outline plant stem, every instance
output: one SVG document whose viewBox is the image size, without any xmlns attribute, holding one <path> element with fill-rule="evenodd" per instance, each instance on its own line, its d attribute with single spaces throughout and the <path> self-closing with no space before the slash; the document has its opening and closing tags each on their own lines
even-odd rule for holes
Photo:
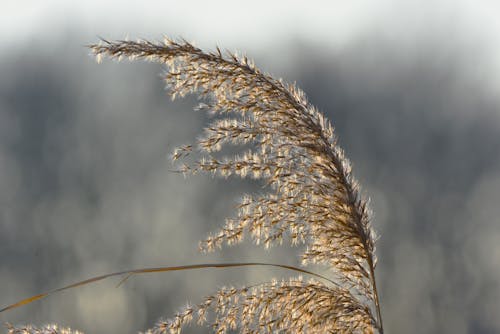
<svg viewBox="0 0 500 334">
<path fill-rule="evenodd" d="M 368 262 L 370 269 L 371 282 L 372 284 L 374 295 L 374 300 L 376 309 L 377 317 L 377 323 L 378 329 L 380 334 L 384 333 L 381 313 L 379 299 L 377 287 L 376 283 L 374 270 L 373 261 L 369 257 Z"/>
</svg>

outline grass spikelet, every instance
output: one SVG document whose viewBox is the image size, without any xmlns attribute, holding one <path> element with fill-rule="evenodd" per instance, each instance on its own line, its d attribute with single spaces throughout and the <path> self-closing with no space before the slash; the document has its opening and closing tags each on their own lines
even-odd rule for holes
<svg viewBox="0 0 500 334">
<path fill-rule="evenodd" d="M 42 327 L 36 327 L 31 325 L 21 326 L 14 326 L 10 324 L 6 324 L 7 332 L 9 334 L 83 334 L 82 332 L 74 330 L 70 328 L 63 328 L 58 326 L 54 324 L 46 325 Z"/>
<path fill-rule="evenodd" d="M 222 53 L 218 47 L 215 52 L 205 52 L 184 40 L 178 41 L 166 38 L 163 42 L 137 41 L 103 41 L 90 47 L 98 60 L 105 56 L 116 59 L 141 59 L 160 62 L 166 66 L 164 79 L 172 99 L 196 93 L 202 101 L 198 109 L 208 112 L 215 117 L 195 142 L 178 148 L 173 152 L 172 159 L 180 162 L 179 171 L 187 175 L 200 172 L 212 173 L 222 177 L 234 176 L 262 180 L 267 186 L 267 193 L 255 196 L 245 195 L 233 217 L 228 218 L 222 227 L 200 242 L 200 251 L 210 252 L 227 245 L 239 244 L 246 237 L 265 247 L 286 243 L 302 246 L 299 255 L 303 266 L 310 264 L 323 265 L 331 270 L 331 278 L 325 278 L 301 268 L 286 267 L 291 270 L 316 277 L 307 281 L 300 277 L 289 280 L 276 280 L 251 287 L 233 288 L 222 288 L 199 304 L 187 307 L 169 320 L 160 321 L 146 333 L 179 333 L 186 324 L 194 322 L 200 325 L 208 324 L 215 333 L 228 333 L 231 329 L 243 333 L 384 333 L 375 276 L 375 235 L 371 226 L 368 202 L 361 193 L 357 182 L 352 174 L 350 163 L 338 145 L 333 127 L 317 109 L 309 103 L 304 93 L 293 84 L 288 84 L 260 71 L 251 60 L 231 53 Z M 220 155 L 228 145 L 245 147 L 237 155 Z M 131 274 L 154 271 L 145 269 L 115 274 Z M 188 162 L 181 161 L 189 155 L 194 157 Z"/>
</svg>

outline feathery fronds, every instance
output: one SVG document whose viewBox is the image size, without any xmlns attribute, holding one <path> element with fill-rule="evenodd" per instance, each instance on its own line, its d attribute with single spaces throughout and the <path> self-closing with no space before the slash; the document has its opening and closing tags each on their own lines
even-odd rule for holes
<svg viewBox="0 0 500 334">
<path fill-rule="evenodd" d="M 46 325 L 42 327 L 36 327 L 31 325 L 23 326 L 13 326 L 10 324 L 5 324 L 8 330 L 8 334 L 83 334 L 82 332 L 73 330 L 69 328 L 62 328 L 54 324 Z"/>
<path fill-rule="evenodd" d="M 197 94 L 203 102 L 198 108 L 214 115 L 214 120 L 204 130 L 204 135 L 193 144 L 177 148 L 172 156 L 173 160 L 183 159 L 195 152 L 199 154 L 192 163 L 183 163 L 178 170 L 186 174 L 209 172 L 225 177 L 232 175 L 263 180 L 268 186 L 269 191 L 266 195 L 244 197 L 234 217 L 227 219 L 223 227 L 200 242 L 200 250 L 209 252 L 227 245 L 240 243 L 247 235 L 257 244 L 267 247 L 284 242 L 305 245 L 300 254 L 303 266 L 310 263 L 324 265 L 331 269 L 335 283 L 298 278 L 251 287 L 221 289 L 198 306 L 186 308 L 171 320 L 161 321 L 147 333 L 179 333 L 182 327 L 194 318 L 201 324 L 207 322 L 207 315 L 212 313 L 211 326 L 216 333 L 225 333 L 229 330 L 237 330 L 242 333 L 364 333 L 383 332 L 382 321 L 375 278 L 375 236 L 370 224 L 370 213 L 367 201 L 360 193 L 359 187 L 351 173 L 351 166 L 337 142 L 333 127 L 316 108 L 308 102 L 303 92 L 294 85 L 284 83 L 259 70 L 250 59 L 230 53 L 223 53 L 217 48 L 215 52 L 207 53 L 187 42 L 167 39 L 162 43 L 143 41 L 104 41 L 91 47 L 99 61 L 103 55 L 115 58 L 142 58 L 166 64 L 165 80 L 172 98 L 192 93 Z M 217 157 L 218 152 L 228 145 L 239 145 L 247 147 L 240 155 Z"/>
<path fill-rule="evenodd" d="M 287 281 L 265 283 L 257 287 L 229 288 L 222 288 L 215 294 L 206 298 L 204 302 L 195 307 L 187 307 L 172 319 L 158 322 L 147 334 L 168 333 L 178 333 L 184 325 L 192 321 L 196 315 L 198 324 L 204 324 L 207 320 L 207 314 L 211 309 L 216 314 L 211 326 L 215 333 L 225 333 L 229 330 L 239 329 L 243 333 L 322 333 L 373 333 L 373 325 L 375 321 L 368 306 L 358 302 L 347 289 L 338 287 L 327 287 L 318 281 L 312 280 L 305 282 L 301 277 Z"/>
<path fill-rule="evenodd" d="M 165 80 L 173 98 L 195 92 L 207 102 L 199 108 L 221 116 L 206 128 L 204 137 L 199 138 L 194 148 L 206 155 L 190 165 L 186 164 L 181 169 L 184 173 L 211 172 L 226 177 L 233 174 L 243 177 L 249 176 L 266 181 L 273 191 L 261 197 L 244 197 L 236 218 L 228 219 L 224 227 L 201 243 L 200 250 L 211 251 L 225 243 L 232 244 L 240 242 L 249 233 L 257 244 L 263 243 L 266 247 L 286 239 L 293 243 L 303 243 L 307 246 L 301 255 L 303 264 L 318 263 L 330 266 L 343 288 L 325 286 L 319 282 L 304 284 L 299 281 L 278 286 L 263 287 L 258 299 L 270 305 L 256 314 L 256 319 L 234 318 L 235 327 L 243 330 L 262 330 L 259 319 L 263 318 L 271 330 L 283 328 L 280 319 L 295 313 L 298 319 L 304 319 L 306 314 L 319 312 L 320 304 L 312 303 L 309 311 L 307 299 L 298 304 L 292 297 L 297 290 L 320 295 L 319 291 L 330 295 L 326 308 L 332 317 L 341 316 L 348 325 L 344 329 L 367 329 L 366 323 L 354 321 L 349 325 L 349 314 L 353 319 L 374 319 L 369 308 L 359 307 L 367 301 L 373 302 L 378 315 L 379 307 L 374 274 L 376 261 L 374 251 L 374 235 L 370 226 L 370 215 L 366 200 L 360 195 L 358 186 L 351 174 L 350 164 L 339 147 L 332 127 L 316 109 L 309 104 L 301 90 L 261 72 L 247 58 L 229 54 L 223 56 L 219 49 L 214 53 L 206 53 L 188 43 L 167 39 L 162 44 L 140 41 L 105 42 L 91 47 L 97 56 L 141 58 L 159 61 L 167 65 Z M 255 146 L 240 156 L 217 158 L 212 153 L 221 150 L 224 144 L 246 144 L 250 142 Z M 231 308 L 221 308 L 235 313 L 253 304 L 246 299 L 236 297 L 227 301 Z M 307 325 L 302 322 L 287 321 L 289 332 L 299 332 Z M 178 159 L 190 153 L 194 146 L 186 146 L 175 151 L 173 158 Z M 333 321 L 322 322 L 321 331 L 336 330 Z M 380 315 L 369 325 L 382 329 Z M 217 330 L 227 327 L 216 321 Z M 308 328 L 316 328 L 317 323 L 312 321 Z M 228 318 L 219 313 L 219 319 Z"/>
</svg>

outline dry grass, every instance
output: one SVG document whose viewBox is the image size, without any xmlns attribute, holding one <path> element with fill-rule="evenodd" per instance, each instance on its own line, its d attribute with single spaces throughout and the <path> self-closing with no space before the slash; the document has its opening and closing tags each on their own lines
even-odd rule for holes
<svg viewBox="0 0 500 334">
<path fill-rule="evenodd" d="M 180 164 L 179 170 L 185 174 L 207 172 L 226 177 L 233 175 L 263 180 L 270 190 L 263 196 L 244 196 L 234 217 L 227 219 L 223 227 L 200 243 L 200 249 L 205 252 L 241 242 L 247 235 L 257 244 L 266 247 L 284 242 L 303 245 L 300 255 L 304 267 L 313 262 L 331 268 L 331 279 L 323 279 L 317 276 L 309 280 L 298 277 L 290 280 L 274 281 L 251 287 L 221 289 L 196 306 L 189 306 L 169 320 L 160 321 L 146 333 L 179 333 L 184 325 L 194 320 L 201 325 L 209 324 L 215 333 L 226 333 L 230 330 L 249 333 L 384 333 L 375 278 L 375 236 L 370 224 L 370 213 L 367 201 L 360 193 L 359 187 L 352 175 L 350 164 L 337 142 L 333 127 L 316 108 L 309 103 L 301 90 L 263 73 L 248 58 L 220 52 L 207 53 L 186 42 L 167 39 L 162 43 L 122 41 L 112 42 L 104 41 L 90 47 L 99 60 L 103 56 L 115 58 L 142 58 L 166 64 L 165 81 L 173 98 L 192 93 L 197 94 L 203 102 L 198 108 L 214 115 L 214 120 L 204 130 L 204 134 L 193 144 L 178 148 L 173 155 L 173 160 L 181 160 L 194 153 L 193 162 Z M 9 327 L 9 333 L 68 333 L 52 329 L 19 328 Z M 240 155 L 217 157 L 226 145 L 240 145 L 246 148 Z M 306 274 L 311 273 L 304 269 L 288 267 Z"/>
</svg>

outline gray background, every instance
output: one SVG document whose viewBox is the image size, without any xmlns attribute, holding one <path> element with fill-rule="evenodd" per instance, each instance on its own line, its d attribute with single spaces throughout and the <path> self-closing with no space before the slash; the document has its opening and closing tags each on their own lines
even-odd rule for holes
<svg viewBox="0 0 500 334">
<path fill-rule="evenodd" d="M 209 2 L 117 2 L 3 1 L 0 24 L 0 305 L 97 274 L 138 267 L 217 261 L 271 261 L 297 265 L 296 249 L 285 247 L 262 251 L 249 243 L 207 256 L 197 254 L 197 242 L 232 213 L 238 197 L 245 192 L 263 191 L 250 181 L 216 179 L 205 175 L 185 179 L 172 171 L 168 157 L 173 147 L 194 139 L 208 119 L 191 109 L 196 100 L 168 101 L 159 74 L 163 68 L 156 64 L 105 61 L 98 66 L 85 47 L 102 36 L 111 39 L 144 37 L 160 39 L 162 35 L 181 36 L 209 50 L 216 46 L 246 52 L 263 69 L 300 85 L 315 105 L 329 116 L 375 212 L 374 226 L 381 236 L 378 245 L 379 266 L 377 271 L 386 333 L 496 333 L 500 331 L 500 226 L 500 128 L 499 67 L 500 7 L 491 1 L 387 1 L 313 2 L 279 2 L 259 1 L 237 4 L 231 1 Z M 114 279 L 57 295 L 0 315 L 0 322 L 45 324 L 55 322 L 91 333 L 136 332 L 150 327 L 159 317 L 172 315 L 176 309 L 225 285 L 240 285 L 291 275 L 284 271 L 256 268 L 153 274 L 133 278 L 118 289 Z"/>
</svg>

